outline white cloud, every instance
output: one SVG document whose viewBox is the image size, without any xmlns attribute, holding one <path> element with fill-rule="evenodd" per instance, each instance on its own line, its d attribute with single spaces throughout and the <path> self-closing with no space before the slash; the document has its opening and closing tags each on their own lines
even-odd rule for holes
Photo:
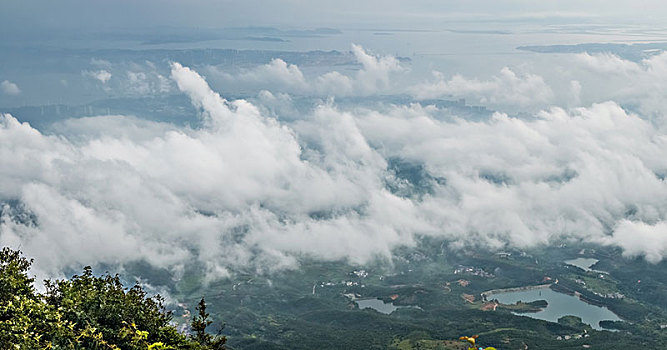
<svg viewBox="0 0 667 350">
<path fill-rule="evenodd" d="M 128 94 L 132 96 L 137 96 L 156 95 L 168 93 L 172 88 L 169 79 L 158 73 L 154 68 L 149 66 L 150 68 L 146 70 L 128 71 L 125 73 L 125 77 L 117 88 L 121 89 L 123 94 Z M 134 67 L 138 69 L 142 69 L 142 67 Z"/>
<path fill-rule="evenodd" d="M 354 259 L 363 259 L 387 250 L 387 242 L 375 242 L 375 248 L 358 247 L 356 242 L 370 240 L 365 224 L 330 237 L 337 226 L 349 226 L 363 218 L 351 219 L 346 216 L 325 223 L 309 218 L 311 212 L 338 212 L 345 214 L 365 205 L 371 193 L 381 192 L 382 184 L 379 171 L 384 167 L 384 160 L 368 147 L 349 116 L 340 124 L 336 113 L 324 111 L 318 121 L 329 125 L 328 131 L 319 141 L 329 151 L 318 159 L 314 154 L 304 155 L 292 130 L 260 114 L 257 108 L 243 100 L 228 102 L 211 90 L 197 72 L 173 63 L 172 76 L 181 90 L 190 96 L 195 106 L 202 109 L 206 127 L 199 130 L 180 129 L 124 117 L 100 117 L 66 121 L 67 125 L 53 130 L 67 130 L 69 135 L 47 136 L 7 115 L 3 116 L 0 137 L 7 141 L 0 149 L 3 158 L 0 176 L 4 179 L 0 192 L 6 198 L 17 198 L 39 219 L 39 227 L 24 226 L 5 216 L 0 237 L 4 245 L 18 245 L 44 262 L 37 267 L 47 274 L 58 273 L 63 267 L 92 262 L 119 263 L 139 258 L 156 265 L 177 269 L 183 262 L 198 260 L 206 264 L 211 276 L 224 275 L 229 267 L 268 269 L 294 265 L 294 253 L 344 259 L 355 251 Z M 311 242 L 293 243 L 289 237 L 301 231 L 319 238 Z M 324 242 L 345 242 L 356 249 L 333 249 Z M 376 227 L 392 231 L 384 222 Z M 128 246 L 142 246 L 132 254 Z M 192 260 L 189 251 L 197 252 L 196 259 Z M 49 245 L 60 247 L 56 250 L 44 249 Z M 351 143 L 343 148 L 340 142 Z"/>
<path fill-rule="evenodd" d="M 318 77 L 316 82 L 317 90 L 320 94 L 332 94 L 336 95 L 345 96 L 352 94 L 354 90 L 354 81 L 349 77 L 338 72 L 332 71 L 324 74 Z"/>
<path fill-rule="evenodd" d="M 7 80 L 5 80 L 0 83 L 0 89 L 3 93 L 7 95 L 14 96 L 18 95 L 22 92 L 21 91 L 17 84 L 14 83 Z"/>
<path fill-rule="evenodd" d="M 265 272 L 295 266 L 301 256 L 362 262 L 389 256 L 395 247 L 414 244 L 417 234 L 445 238 L 455 246 L 471 245 L 499 249 L 508 246 L 527 247 L 562 240 L 580 240 L 620 246 L 629 255 L 641 255 L 654 262 L 665 258 L 663 222 L 667 222 L 667 188 L 662 178 L 667 172 L 667 138 L 660 130 L 611 102 L 570 110 L 555 108 L 537 113 L 532 119 L 518 119 L 497 112 L 489 121 L 462 120 L 432 106 L 388 106 L 382 110 L 355 108 L 343 110 L 328 102 L 288 122 L 278 121 L 248 101 L 223 99 L 197 72 L 173 62 L 170 77 L 200 111 L 205 125 L 200 130 L 120 116 L 91 117 L 60 122 L 46 135 L 5 113 L 0 119 L 0 198 L 16 200 L 36 218 L 37 225 L 24 225 L 16 212 L 22 209 L 5 205 L 0 223 L 0 244 L 18 247 L 36 258 L 41 275 L 59 274 L 64 268 L 96 263 L 121 264 L 139 259 L 179 272 L 186 263 L 203 264 L 210 279 L 222 277 L 235 270 L 253 269 Z M 392 158 L 419 165 L 433 181 L 426 181 L 424 195 L 411 197 L 392 192 L 387 184 L 404 181 L 392 169 Z M 289 95 L 263 92 L 258 99 L 275 108 L 291 108 Z M 628 238 L 636 232 L 656 244 L 637 243 Z M 288 65 L 277 64 L 281 71 L 291 72 Z"/>
<path fill-rule="evenodd" d="M 378 56 L 370 54 L 360 46 L 352 44 L 352 54 L 361 67 L 354 75 L 346 75 L 336 71 L 329 72 L 313 77 L 306 77 L 297 65 L 287 63 L 278 57 L 267 64 L 243 70 L 236 74 L 222 71 L 215 67 L 208 67 L 209 72 L 217 78 L 222 80 L 224 84 L 241 84 L 250 88 L 262 90 L 275 90 L 298 94 L 333 96 L 368 95 L 392 89 L 390 77 L 394 74 L 405 70 L 394 56 Z"/>
<path fill-rule="evenodd" d="M 143 72 L 139 72 L 127 71 L 127 80 L 129 89 L 133 94 L 138 95 L 148 95 L 151 91 L 151 85 L 147 79 L 147 75 Z"/>
<path fill-rule="evenodd" d="M 85 76 L 90 77 L 99 81 L 104 84 L 108 82 L 111 78 L 112 74 L 106 70 L 99 70 L 97 71 L 84 71 L 81 73 Z"/>
<path fill-rule="evenodd" d="M 582 53 L 575 56 L 578 61 L 584 66 L 594 71 L 599 73 L 612 74 L 630 75 L 639 73 L 642 69 L 641 65 L 637 63 L 623 59 L 611 53 L 602 53 L 596 54 Z"/>
<path fill-rule="evenodd" d="M 667 51 L 636 62 L 629 61 L 612 54 L 590 54 L 586 53 L 574 55 L 573 63 L 569 68 L 572 74 L 577 74 L 582 87 L 582 102 L 595 102 L 609 100 L 613 100 L 623 104 L 631 106 L 647 117 L 663 120 L 667 112 L 667 98 L 663 93 L 667 87 Z"/>
<path fill-rule="evenodd" d="M 624 256 L 632 257 L 639 256 L 645 256 L 647 260 L 653 263 L 658 263 L 667 256 L 667 221 L 663 221 L 653 224 L 623 220 L 616 227 L 612 236 L 601 241 L 608 244 L 621 245 L 624 249 Z"/>
<path fill-rule="evenodd" d="M 370 111 L 359 117 L 358 124 L 372 146 L 382 147 L 382 154 L 396 156 L 424 164 L 433 175 L 447 179 L 447 185 L 436 194 L 419 204 L 420 212 L 433 221 L 434 226 L 443 228 L 441 233 L 460 243 L 500 248 L 507 244 L 515 246 L 530 246 L 560 239 L 604 240 L 607 227 L 613 227 L 631 211 L 635 220 L 649 222 L 665 220 L 667 209 L 662 200 L 667 194 L 664 182 L 655 174 L 663 172 L 667 165 L 661 158 L 667 139 L 644 120 L 628 114 L 612 102 L 569 111 L 555 109 L 540 113 L 538 120 L 528 121 L 497 114 L 489 122 L 472 122 L 456 119 L 444 122 L 437 119 L 439 111 L 415 107 L 397 110 L 389 114 Z M 623 240 L 609 239 L 608 243 L 631 249 Z M 651 254 L 646 250 L 636 249 L 636 255 Z"/>
<path fill-rule="evenodd" d="M 580 82 L 576 80 L 571 80 L 569 84 L 569 92 L 570 94 L 569 99 L 575 106 L 579 106 L 581 102 L 581 95 L 582 87 Z"/>
<path fill-rule="evenodd" d="M 279 86 L 283 86 L 288 89 L 293 89 L 297 91 L 303 91 L 307 89 L 308 85 L 300 69 L 295 64 L 288 64 L 281 59 L 273 59 L 270 63 L 256 67 L 255 69 L 249 70 L 241 73 L 239 78 L 246 81 L 270 85 L 278 84 Z"/>
<path fill-rule="evenodd" d="M 448 97 L 470 99 L 472 103 L 501 108 L 510 106 L 529 107 L 544 107 L 553 102 L 554 94 L 550 87 L 546 84 L 543 78 L 537 75 L 527 73 L 521 74 L 516 73 L 508 67 L 504 67 L 497 76 L 493 77 L 489 80 L 470 79 L 459 75 L 455 75 L 447 81 L 440 72 L 434 72 L 435 82 L 422 83 L 410 88 L 413 95 L 419 98 L 437 98 Z"/>
<path fill-rule="evenodd" d="M 119 96 L 148 96 L 169 93 L 172 89 L 172 83 L 164 74 L 165 67 L 159 67 L 151 61 L 135 62 L 132 61 L 112 64 L 111 62 L 104 60 L 92 59 L 90 64 L 96 68 L 94 70 L 81 70 L 82 76 L 93 79 L 97 82 L 101 83 L 101 87 L 105 92 Z"/>
<path fill-rule="evenodd" d="M 359 45 L 352 44 L 352 50 L 358 62 L 362 64 L 363 68 L 357 72 L 357 81 L 359 90 L 363 93 L 370 93 L 380 90 L 389 86 L 390 80 L 390 74 L 394 72 L 399 72 L 403 70 L 398 60 L 392 56 L 375 56 L 368 53 Z"/>
</svg>

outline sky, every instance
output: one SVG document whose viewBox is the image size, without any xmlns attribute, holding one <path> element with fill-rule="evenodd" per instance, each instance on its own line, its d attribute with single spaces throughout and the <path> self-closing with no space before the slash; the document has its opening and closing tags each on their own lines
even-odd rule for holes
<svg viewBox="0 0 667 350">
<path fill-rule="evenodd" d="M 525 249 L 569 242 L 619 247 L 627 257 L 641 257 L 654 264 L 667 257 L 667 97 L 667 56 L 661 43 L 667 41 L 661 27 L 650 26 L 667 7 L 656 1 L 540 1 L 431 1 L 413 2 L 213 1 L 9 1 L 0 4 L 3 57 L 12 57 L 0 69 L 0 244 L 20 248 L 35 259 L 39 277 L 62 277 L 65 271 L 87 265 L 120 266 L 141 260 L 179 275 L 192 263 L 203 265 L 208 279 L 225 278 L 237 272 L 269 273 L 298 267 L 301 259 L 344 260 L 357 264 L 391 260 L 393 250 L 428 236 L 446 241 L 451 249 Z M 288 41 L 245 38 L 160 44 L 115 42 L 111 39 L 78 40 L 89 31 L 142 34 L 158 26 L 170 26 L 170 35 L 198 28 L 276 26 Z M 204 62 L 182 54 L 210 48 L 254 49 L 263 62 L 225 64 L 222 56 L 208 55 Z M 84 104 L 123 98 L 141 103 L 185 99 L 188 108 L 171 104 L 106 113 Z M 523 45 L 573 44 L 616 44 L 597 51 L 567 47 L 563 51 L 541 53 L 516 49 Z M 70 115 L 51 105 L 50 96 L 85 109 L 86 115 Z M 342 31 L 321 36 L 294 36 L 293 28 L 312 29 L 331 26 Z M 24 121 L 25 105 L 37 106 L 43 120 L 39 126 Z M 143 114 L 161 109 L 193 124 Z M 651 41 L 658 49 L 624 45 Z M 59 30 L 68 42 L 48 37 Z M 428 32 L 404 32 L 395 29 L 433 29 Z M 106 49 L 127 44 L 122 54 Z"/>
<path fill-rule="evenodd" d="M 106 1 L 65 0 L 56 2 L 43 0 L 35 1 L 5 0 L 0 5 L 0 22 L 4 28 L 15 31 L 36 30 L 43 28 L 61 28 L 86 30 L 109 28 L 132 28 L 158 26 L 197 27 L 264 26 L 315 27 L 329 26 L 342 27 L 404 26 L 408 28 L 431 28 L 449 21 L 467 21 L 471 20 L 500 21 L 511 19 L 544 20 L 572 19 L 622 23 L 652 23 L 664 20 L 667 6 L 663 1 L 653 0 L 623 1 L 615 0 L 605 1 L 599 0 L 583 1 L 563 0 L 531 1 L 525 0 L 503 1 L 484 0 L 478 1 L 455 0 L 437 1 L 375 1 L 345 1 L 261 0 L 237 1 L 195 0 L 190 1 L 168 0 L 154 0 L 134 1 L 128 0 Z"/>
</svg>

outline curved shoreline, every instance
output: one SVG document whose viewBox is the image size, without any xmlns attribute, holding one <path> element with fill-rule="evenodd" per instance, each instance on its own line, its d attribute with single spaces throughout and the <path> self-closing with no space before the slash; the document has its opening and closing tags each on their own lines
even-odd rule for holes
<svg viewBox="0 0 667 350">
<path fill-rule="evenodd" d="M 508 288 L 502 289 L 495 289 L 483 292 L 481 294 L 483 301 L 489 301 L 491 295 L 509 292 L 515 292 L 540 289 L 549 288 L 555 292 L 558 293 L 574 296 L 581 301 L 587 304 L 606 309 L 618 317 L 622 321 L 627 321 L 611 309 L 605 301 L 597 300 L 590 298 L 575 290 L 573 290 L 562 285 L 556 280 L 554 283 L 521 287 Z"/>
<path fill-rule="evenodd" d="M 501 293 L 514 292 L 532 290 L 547 288 L 548 288 L 553 284 L 551 283 L 547 284 L 528 286 L 518 287 L 499 289 L 495 289 L 487 291 L 481 293 L 482 298 L 485 299 L 494 294 L 499 294 Z"/>
</svg>

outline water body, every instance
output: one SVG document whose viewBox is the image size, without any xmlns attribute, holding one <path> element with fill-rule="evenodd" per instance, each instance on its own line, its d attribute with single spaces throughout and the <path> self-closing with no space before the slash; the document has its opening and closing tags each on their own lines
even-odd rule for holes
<svg viewBox="0 0 667 350">
<path fill-rule="evenodd" d="M 599 321 L 606 320 L 611 320 L 616 321 L 621 320 L 618 316 L 605 307 L 601 307 L 585 303 L 578 298 L 574 296 L 556 292 L 548 288 L 541 288 L 532 290 L 501 293 L 491 295 L 488 299 L 497 299 L 500 303 L 507 304 L 513 304 L 519 301 L 528 302 L 538 300 L 546 300 L 549 304 L 544 310 L 534 313 L 524 313 L 520 315 L 552 322 L 556 322 L 561 317 L 569 315 L 577 316 L 581 318 L 583 322 L 599 330 L 603 329 L 599 325 Z"/>
<path fill-rule="evenodd" d="M 621 29 L 613 25 L 609 31 L 600 26 L 594 31 L 585 29 L 575 30 L 570 26 L 546 26 L 522 22 L 492 23 L 485 25 L 476 21 L 424 26 L 422 30 L 406 30 L 402 27 L 392 28 L 341 28 L 334 34 L 295 35 L 277 30 L 259 34 L 256 28 L 228 28 L 219 30 L 208 40 L 197 40 L 197 31 L 178 30 L 186 40 L 169 42 L 151 39 L 164 37 L 164 33 L 154 33 L 127 39 L 113 39 L 108 35 L 91 34 L 91 39 L 84 39 L 67 33 L 55 34 L 59 39 L 36 37 L 31 40 L 11 40 L 0 43 L 0 76 L 16 76 L 23 91 L 18 97 L 0 93 L 0 106 L 13 107 L 59 103 L 77 105 L 111 97 L 135 96 L 118 87 L 111 93 L 92 84 L 93 79 L 82 75 L 82 71 L 100 69 L 90 62 L 97 60 L 110 62 L 114 76 L 113 81 L 125 73 L 122 63 L 129 60 L 117 56 L 113 50 L 130 50 L 145 57 L 137 57 L 130 62 L 150 61 L 157 64 L 158 73 L 170 75 L 166 61 L 173 60 L 168 50 L 230 49 L 303 52 L 313 50 L 350 52 L 352 42 L 358 44 L 376 54 L 409 57 L 412 61 L 405 64 L 411 72 L 391 79 L 401 79 L 399 86 L 405 86 L 434 79 L 432 73 L 435 69 L 448 78 L 456 74 L 472 78 L 486 79 L 498 75 L 503 67 L 518 67 L 530 63 L 530 73 L 539 75 L 547 79 L 561 77 L 551 67 L 563 64 L 563 55 L 556 52 L 538 53 L 516 49 L 520 46 L 553 45 L 574 45 L 582 43 L 631 43 L 641 35 L 642 40 L 664 42 L 667 34 L 652 27 Z M 345 74 L 354 73 L 355 66 L 322 67 L 319 63 L 298 64 L 306 76 L 335 70 Z M 53 61 L 46 65 L 33 52 L 44 52 L 44 47 L 54 47 L 48 54 Z M 154 60 L 155 50 L 165 50 Z M 239 92 L 226 86 L 227 92 Z M 181 62 L 189 66 L 194 65 L 186 60 Z M 467 30 L 473 24 L 477 30 Z M 288 63 L 297 63 L 287 59 Z"/>
<path fill-rule="evenodd" d="M 566 264 L 578 267 L 584 270 L 585 271 L 592 271 L 591 267 L 599 261 L 598 259 L 590 258 L 575 258 L 577 259 L 566 260 L 565 262 Z"/>
<path fill-rule="evenodd" d="M 359 300 L 355 300 L 360 310 L 361 309 L 365 309 L 370 308 L 384 314 L 389 314 L 398 309 L 398 307 L 394 305 L 390 302 L 386 303 L 379 299 L 363 299 Z"/>
<path fill-rule="evenodd" d="M 422 310 L 422 308 L 418 306 L 414 305 L 403 306 L 403 305 L 399 306 L 395 306 L 392 302 L 386 303 L 380 299 L 375 298 L 371 299 L 362 299 L 354 300 L 357 304 L 360 309 L 365 309 L 369 308 L 377 311 L 384 314 L 390 314 L 394 311 L 400 308 L 412 308 Z"/>
</svg>

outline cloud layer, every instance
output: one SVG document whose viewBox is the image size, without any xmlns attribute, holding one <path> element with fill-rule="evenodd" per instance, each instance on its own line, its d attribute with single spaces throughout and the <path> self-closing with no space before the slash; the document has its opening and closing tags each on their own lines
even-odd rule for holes
<svg viewBox="0 0 667 350">
<path fill-rule="evenodd" d="M 197 72 L 174 62 L 171 66 L 171 83 L 184 93 L 201 112 L 202 127 L 195 129 L 123 116 L 102 116 L 62 121 L 47 135 L 5 113 L 0 119 L 0 195 L 4 203 L 0 219 L 0 244 L 21 248 L 38 259 L 37 268 L 43 276 L 57 275 L 67 268 L 88 264 L 121 264 L 141 260 L 177 273 L 193 262 L 205 267 L 208 277 L 217 279 L 237 270 L 269 271 L 296 266 L 299 258 L 344 259 L 358 263 L 389 256 L 395 247 L 414 244 L 419 235 L 441 237 L 457 248 L 468 245 L 493 249 L 534 246 L 568 239 L 619 246 L 630 256 L 644 256 L 651 262 L 661 261 L 667 252 L 665 229 L 667 213 L 667 138 L 661 129 L 611 101 L 569 110 L 551 107 L 525 120 L 497 112 L 489 120 L 471 121 L 456 117 L 445 110 L 417 104 L 376 109 L 357 107 L 342 108 L 328 101 L 285 122 L 268 115 L 259 103 L 280 103 L 291 111 L 289 95 L 264 92 L 256 104 L 243 100 L 228 101 L 217 94 Z M 249 81 L 258 72 L 299 90 L 327 80 L 348 81 L 351 91 L 370 92 L 390 84 L 388 73 L 402 69 L 395 59 L 374 57 L 355 46 L 355 55 L 363 67 L 354 77 L 321 75 L 315 82 L 306 80 L 297 67 L 277 60 L 237 77 Z M 460 77 L 440 84 L 452 93 L 470 93 L 487 97 L 501 93 L 507 100 L 526 92 L 548 101 L 550 97 L 542 79 L 506 69 L 490 81 L 470 81 Z"/>
</svg>

